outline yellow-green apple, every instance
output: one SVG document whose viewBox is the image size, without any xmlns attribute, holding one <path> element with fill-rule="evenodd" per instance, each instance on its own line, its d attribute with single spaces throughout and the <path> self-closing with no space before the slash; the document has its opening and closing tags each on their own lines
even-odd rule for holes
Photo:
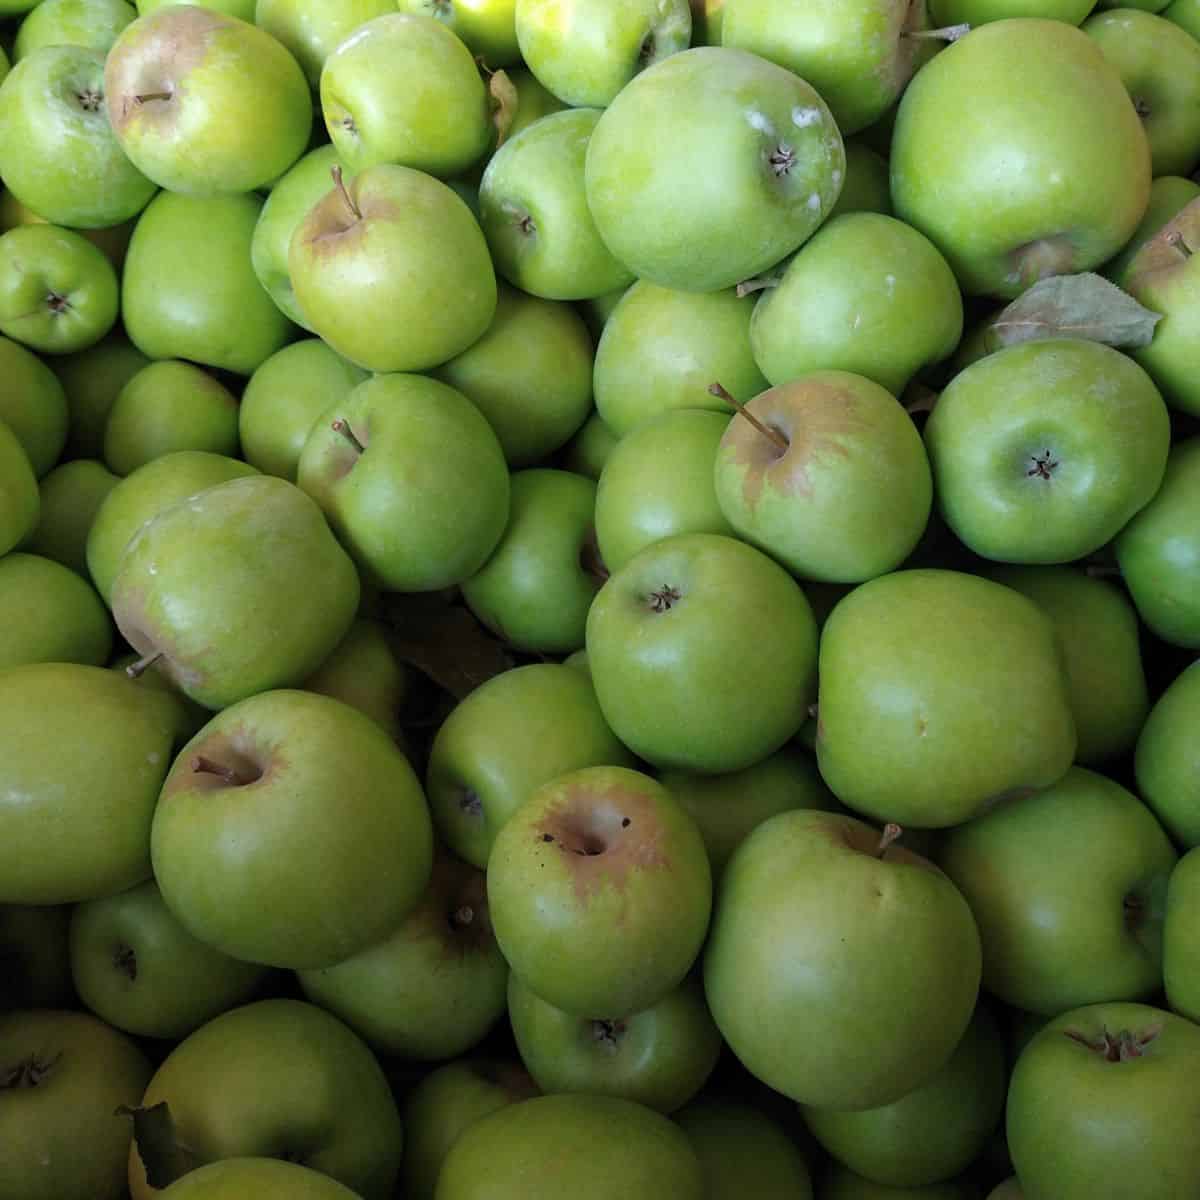
<svg viewBox="0 0 1200 1200">
<path fill-rule="evenodd" d="M 618 441 L 618 437 L 603 421 L 597 412 L 593 410 L 574 437 L 564 446 L 560 464 L 566 469 L 598 481 L 608 457 Z"/>
<path fill-rule="evenodd" d="M 20 905 L 0 904 L 0 961 L 4 965 L 6 985 L 0 996 L 0 1012 L 28 1009 L 64 1008 L 74 1003 L 68 948 L 68 931 L 72 908 L 68 905 Z"/>
<path fill-rule="evenodd" d="M 432 378 L 409 374 L 385 374 L 364 381 L 327 409 L 314 423 L 301 454 L 297 474 L 298 486 L 314 498 L 349 552 L 369 578 L 389 590 L 404 592 L 433 591 L 460 583 L 481 568 L 501 538 L 509 513 L 509 477 L 501 446 L 485 418 L 460 392 Z"/>
<path fill-rule="evenodd" d="M 365 1044 L 339 1020 L 313 1005 L 289 998 L 262 1000 L 221 1014 L 177 1044 L 154 1072 L 140 1103 L 144 1111 L 166 1103 L 178 1144 L 190 1150 L 196 1166 L 247 1155 L 276 1157 L 307 1167 L 338 1180 L 363 1200 L 390 1200 L 401 1156 L 402 1133 L 398 1111 L 379 1063 Z M 137 1142 L 129 1151 L 129 1187 L 133 1200 L 149 1200 L 164 1193 L 148 1182 Z"/>
<path fill-rule="evenodd" d="M 637 276 L 678 290 L 711 291 L 734 285 L 771 267 L 797 248 L 815 231 L 837 200 L 844 180 L 845 160 L 842 138 L 825 102 L 810 84 L 786 69 L 746 51 L 722 47 L 696 47 L 667 58 L 636 77 L 603 113 L 586 151 L 586 197 L 599 234 L 611 252 Z"/>
<path fill-rule="evenodd" d="M 830 214 L 830 218 L 850 212 L 873 212 L 885 215 L 892 215 L 888 161 L 884 156 L 864 142 L 848 138 L 845 142 L 846 170 L 842 190 Z"/>
<path fill-rule="evenodd" d="M 1080 559 L 1106 545 L 1158 492 L 1166 467 L 1171 435 L 1168 408 L 1150 376 L 1130 358 L 1098 341 L 1050 339 L 1014 344 L 988 356 L 959 373 L 940 394 L 924 430 L 941 514 L 958 538 L 978 555 L 1003 562 L 1053 564 Z"/>
<path fill-rule="evenodd" d="M 521 56 L 515 24 L 516 0 L 399 0 L 399 11 L 426 14 L 442 22 L 466 44 L 474 56 L 479 59 L 490 69 L 504 68 L 520 62 Z"/>
<path fill-rule="evenodd" d="M 499 147 L 486 166 L 479 185 L 480 221 L 498 272 L 521 290 L 547 299 L 580 300 L 601 295 L 633 282 L 633 272 L 615 258 L 598 233 L 585 189 L 585 162 L 589 141 L 602 113 L 594 107 L 554 112 L 538 119 Z"/>
<path fill-rule="evenodd" d="M 36 528 L 40 519 L 41 503 L 38 482 L 25 449 L 7 424 L 0 419 L 0 554 L 7 554 L 13 547 L 22 543 Z"/>
<path fill-rule="evenodd" d="M 260 693 L 218 714 L 180 751 L 163 786 L 150 837 L 155 875 L 168 908 L 192 935 L 235 958 L 296 969 L 333 965 L 385 938 L 415 908 L 430 879 L 433 830 L 420 784 L 404 755 L 374 721 L 341 701 L 312 693 L 286 689 Z"/>
<path fill-rule="evenodd" d="M 850 808 L 879 819 L 926 829 L 958 825 L 1007 796 L 1049 786 L 1063 776 L 1073 760 L 1077 742 L 1061 649 L 1051 620 L 1030 600 L 997 583 L 956 570 L 922 568 L 897 571 L 860 585 L 836 604 L 821 633 L 819 714 L 816 747 L 821 774 L 835 795 Z"/>
<path fill-rule="evenodd" d="M 64 390 L 69 418 L 69 428 L 63 456 L 69 459 L 100 459 L 103 455 L 103 439 L 109 411 L 124 384 L 150 362 L 122 333 L 114 332 L 98 344 L 75 354 L 53 357 L 49 364 Z"/>
<path fill-rule="evenodd" d="M 606 107 L 635 75 L 669 56 L 687 48 L 692 34 L 692 15 L 688 0 L 619 0 L 599 5 L 570 0 L 515 0 L 515 30 L 520 53 L 541 84 L 571 107 Z"/>
<path fill-rule="evenodd" d="M 38 1008 L 0 1016 L 0 1141 L 6 1148 L 0 1159 L 0 1196 L 5 1200 L 118 1200 L 125 1193 L 125 1162 L 131 1139 L 130 1125 L 118 1109 L 136 1103 L 151 1074 L 151 1063 L 131 1040 L 88 1013 Z"/>
<path fill-rule="evenodd" d="M 238 431 L 242 458 L 263 473 L 295 481 L 303 447 L 317 419 L 335 400 L 346 397 L 353 388 L 366 380 L 368 373 L 337 354 L 318 338 L 310 338 L 289 344 L 261 363 L 247 383 L 238 408 Z"/>
<path fill-rule="evenodd" d="M 339 44 L 370 20 L 396 10 L 395 0 L 257 0 L 252 18 L 256 25 L 277 39 L 292 53 L 304 72 L 314 92 L 318 90 L 321 72 L 326 60 Z"/>
<path fill-rule="evenodd" d="M 454 1059 L 479 1043 L 504 1014 L 509 968 L 499 950 L 490 924 L 484 873 L 446 854 L 436 857 L 429 884 L 417 904 L 387 937 L 328 967 L 297 972 L 305 997 L 341 1018 L 378 1053 L 410 1060 Z"/>
<path fill-rule="evenodd" d="M 1128 266 L 1140 249 L 1189 203 L 1200 196 L 1200 184 L 1192 179 L 1174 175 L 1162 175 L 1152 181 L 1148 205 L 1141 221 L 1122 250 L 1103 267 L 1103 275 L 1120 285 L 1125 283 Z"/>
<path fill-rule="evenodd" d="M 119 271 L 122 265 L 135 220 L 132 218 L 117 225 L 100 228 L 80 228 L 78 231 L 104 253 Z M 1 192 L 0 197 L 0 230 L 8 230 L 19 225 L 34 224 L 51 224 L 45 218 L 23 205 L 9 192 Z"/>
<path fill-rule="evenodd" d="M 1200 669 L 1194 665 L 1181 672 L 1160 695 L 1148 715 L 1138 737 L 1135 753 L 1135 772 L 1139 794 L 1156 815 L 1177 844 L 1187 849 L 1200 845 L 1200 806 L 1194 797 L 1193 784 L 1200 771 L 1200 745 L 1195 737 L 1196 722 L 1200 717 Z"/>
<path fill-rule="evenodd" d="M 322 1172 L 292 1162 L 266 1157 L 245 1156 L 221 1160 L 190 1171 L 161 1193 L 165 1200 L 238 1200 L 251 1195 L 257 1200 L 356 1200 L 358 1194 Z"/>
<path fill-rule="evenodd" d="M 1060 20 L 1078 26 L 1096 6 L 1096 0 L 929 0 L 930 15 L 934 24 L 941 27 L 963 24 L 975 26 L 1010 18 L 1043 18 Z"/>
<path fill-rule="evenodd" d="M 347 186 L 336 186 L 314 206 L 292 234 L 287 265 L 297 306 L 312 329 L 339 353 L 368 370 L 384 372 L 424 370 L 454 358 L 486 332 L 496 308 L 495 275 L 482 232 L 468 205 L 447 185 L 419 170 L 383 163 L 361 173 Z"/>
<path fill-rule="evenodd" d="M 497 834 L 487 866 L 487 889 L 493 927 L 502 952 L 515 973 L 541 998 L 572 1015 L 589 1019 L 598 1014 L 628 1014 L 649 1008 L 682 982 L 698 956 L 707 929 L 712 899 L 711 873 L 704 844 L 694 821 L 663 787 L 642 773 L 625 768 L 599 766 L 570 771 L 531 791 Z"/>
<path fill-rule="evenodd" d="M 300 65 L 279 41 L 247 20 L 190 4 L 163 5 L 125 28 L 108 53 L 104 70 L 105 100 L 112 129 L 130 161 L 153 182 L 174 192 L 198 195 L 245 192 L 271 184 L 299 158 L 308 144 L 313 118 L 310 90 Z"/>
<path fill-rule="evenodd" d="M 467 170 L 486 152 L 491 138 L 490 109 L 486 88 L 469 48 L 434 17 L 393 10 L 366 22 L 331 51 L 320 74 L 320 100 L 326 128 L 340 158 L 356 172 L 382 163 L 394 163 L 445 177 Z"/>
<path fill-rule="evenodd" d="M 574 1016 L 541 999 L 515 975 L 509 976 L 508 1011 L 513 1034 L 523 1062 L 538 1087 L 547 1094 L 567 1092 L 618 1096 L 669 1114 L 691 1100 L 703 1086 L 717 1062 L 723 1042 L 708 1012 L 700 982 L 691 977 L 643 1011 L 602 1018 Z"/>
<path fill-rule="evenodd" d="M 77 45 L 94 49 L 106 54 L 122 30 L 138 16 L 136 8 L 125 0 L 43 0 L 20 23 L 13 44 L 13 60 L 17 61 L 46 46 Z"/>
<path fill-rule="evenodd" d="M 722 877 L 704 958 L 705 987 L 710 1010 L 728 1045 L 755 1077 L 790 1098 L 819 1108 L 864 1109 L 891 1103 L 929 1081 L 948 1061 L 967 1028 L 976 1004 L 980 978 L 980 936 L 966 900 L 945 875 L 926 859 L 896 844 L 897 827 L 879 831 L 851 816 L 808 810 L 781 813 L 758 826 L 735 850 Z M 794 1037 L 796 1028 L 820 1029 L 820 1037 Z"/>
<path fill-rule="evenodd" d="M 895 218 L 877 213 L 850 213 L 827 222 L 792 258 L 776 284 L 766 289 L 754 309 L 749 335 L 756 363 L 769 382 L 777 386 L 817 370 L 839 369 L 866 376 L 898 396 L 919 369 L 947 358 L 959 343 L 963 326 L 962 298 L 953 271 L 927 237 Z"/>
<path fill-rule="evenodd" d="M 586 298 L 579 303 L 579 308 L 594 338 L 598 340 L 609 317 L 622 297 L 634 285 L 630 283 L 613 289 L 598 296 Z"/>
<path fill-rule="evenodd" d="M 1065 21 L 1029 18 L 986 23 L 942 51 L 917 74 L 900 101 L 892 142 L 891 187 L 896 215 L 928 236 L 947 258 L 967 295 L 1015 296 L 1041 277 L 1087 270 L 1107 260 L 1126 243 L 1146 209 L 1151 177 L 1150 148 L 1140 120 L 1119 75 L 1092 39 Z M 1048 126 L 1044 107 L 1050 97 L 1061 118 Z"/>
<path fill-rule="evenodd" d="M 104 52 L 86 47 L 59 45 L 35 50 L 13 68 L 0 85 L 0 178 L 18 201 L 49 221 L 72 227 L 99 228 L 118 225 L 142 211 L 157 187 L 130 162 L 113 133 L 105 107 Z"/>
<path fill-rule="evenodd" d="M 156 800 L 175 745 L 177 710 L 172 697 L 140 687 L 119 673 L 79 664 L 42 663 L 13 667 L 0 673 L 0 710 L 7 714 L 0 730 L 0 760 L 5 763 L 4 783 L 0 788 L 0 813 L 6 836 L 0 843 L 0 903 L 61 904 L 111 895 L 151 876 L 150 831 Z"/>
<path fill-rule="evenodd" d="M 1098 0 L 1097 9 L 1101 10 L 1122 8 L 1146 11 L 1152 13 L 1156 13 L 1165 9 L 1172 0 Z"/>
<path fill-rule="evenodd" d="M 437 833 L 455 854 L 480 868 L 486 868 L 495 836 L 533 790 L 568 772 L 595 766 L 633 766 L 632 757 L 604 722 L 588 675 L 556 663 L 534 663 L 508 670 L 479 685 L 452 710 L 433 737 L 425 784 Z"/>
<path fill-rule="evenodd" d="M 90 581 L 86 558 L 86 542 L 94 518 L 104 500 L 120 480 L 101 463 L 92 459 L 76 459 L 63 463 L 48 473 L 39 484 L 40 516 L 27 544 L 30 551 L 63 564 Z"/>
<path fill-rule="evenodd" d="M 12 552 L 0 557 L 0 670 L 26 663 L 76 663 L 101 667 L 106 664 L 112 649 L 113 629 L 110 615 L 89 581 L 59 562 L 32 553 Z"/>
<path fill-rule="evenodd" d="M 0 393 L 0 421 L 6 424 L 24 449 L 35 476 L 40 479 L 56 464 L 66 442 L 69 422 L 68 407 L 63 387 L 51 369 L 33 352 L 16 342 L 0 335 L 0 377 L 5 381 Z"/>
<path fill-rule="evenodd" d="M 1068 1011 L 1044 1027 L 1025 1048 L 1014 1069 L 1007 1098 L 1007 1141 L 1025 1200 L 1082 1200 L 1099 1195 L 1116 1196 L 1122 1191 L 1141 1200 L 1175 1200 L 1200 1188 L 1200 1145 L 1190 1134 L 1200 1116 L 1200 1095 L 1195 1082 L 1200 1063 L 1200 1028 L 1178 1015 L 1144 1004 L 1104 1003 Z"/>
<path fill-rule="evenodd" d="M 1169 643 L 1191 649 L 1200 648 L 1200 527 L 1196 522 L 1200 509 L 1200 438 L 1194 437 L 1177 443 L 1172 449 L 1161 488 L 1147 506 L 1123 528 L 1113 543 L 1118 563 L 1142 622 L 1155 634 Z"/>
<path fill-rule="evenodd" d="M 541 117 L 562 110 L 568 106 L 546 89 L 526 66 L 509 68 L 505 73 L 516 95 L 515 110 L 511 115 L 497 113 L 493 120 L 498 141 L 501 121 L 508 121 L 505 138 L 511 138 Z M 412 4 L 429 3 L 440 4 L 455 3 L 455 0 L 401 0 L 401 8 L 405 3 Z M 502 4 L 513 5 L 513 0 L 498 0 Z M 493 146 L 492 153 L 498 146 Z"/>
<path fill-rule="evenodd" d="M 169 911 L 153 879 L 131 889 L 77 905 L 72 911 L 69 938 L 71 975 L 82 1004 L 113 1027 L 139 1036 L 178 1040 L 217 1015 L 249 1000 L 269 976 L 269 968 L 236 960 L 195 939 Z"/>
<path fill-rule="evenodd" d="M 659 1196 L 667 1186 L 672 1200 L 702 1200 L 708 1193 L 700 1162 L 682 1131 L 663 1115 L 634 1102 L 610 1096 L 565 1094 L 539 1097 L 504 1106 L 470 1125 L 456 1140 L 445 1157 L 436 1192 L 436 1200 L 487 1200 L 488 1196 L 520 1195 L 525 1200 L 557 1200 L 568 1193 L 577 1200 L 605 1200 L 609 1197 Z"/>
<path fill-rule="evenodd" d="M 200 0 L 199 7 L 248 21 L 254 21 L 255 0 Z M 140 16 L 146 16 L 162 8 L 184 4 L 189 4 L 192 0 L 134 0 Z"/>
<path fill-rule="evenodd" d="M 510 467 L 535 465 L 561 447 L 581 426 L 592 408 L 593 346 L 584 319 L 569 305 L 527 294 L 501 283 L 493 322 L 478 341 L 434 371 L 435 376 L 461 391 L 483 413 L 499 439 Z"/>
<path fill-rule="evenodd" d="M 895 569 L 912 553 L 926 528 L 933 500 L 930 465 L 914 422 L 892 394 L 871 379 L 843 370 L 815 370 L 760 394 L 741 410 L 749 418 L 730 421 L 714 460 L 714 488 L 721 511 L 737 536 L 765 551 L 800 578 L 855 584 Z"/>
<path fill-rule="evenodd" d="M 121 477 L 165 454 L 182 451 L 198 451 L 233 457 L 238 455 L 239 408 L 237 398 L 216 377 L 193 364 L 177 360 L 163 360 L 149 364 L 130 379 L 121 390 L 110 411 L 104 435 L 104 461 L 113 472 Z"/>
<path fill-rule="evenodd" d="M 0 0 L 0 17 L 19 16 L 26 13 L 35 7 L 39 0 Z"/>
<path fill-rule="evenodd" d="M 1168 4 L 1163 8 L 1159 10 L 1165 18 L 1179 25 L 1196 37 L 1200 38 L 1200 0 L 1169 0 Z"/>
<path fill-rule="evenodd" d="M 621 437 L 664 412 L 680 408 L 709 409 L 729 415 L 734 411 L 728 402 L 708 390 L 718 380 L 737 402 L 745 402 L 769 385 L 754 360 L 749 334 L 755 300 L 737 296 L 733 289 L 704 293 L 671 290 L 640 279 L 623 294 L 605 323 L 597 347 L 594 372 L 595 403 L 608 428 Z"/>
<path fill-rule="evenodd" d="M 1171 1010 L 1195 1022 L 1200 1020 L 1200 940 L 1197 936 L 1196 923 L 1197 906 L 1200 900 L 1200 854 L 1194 848 L 1181 857 L 1168 882 L 1163 929 L 1163 979 L 1166 998 Z"/>
</svg>

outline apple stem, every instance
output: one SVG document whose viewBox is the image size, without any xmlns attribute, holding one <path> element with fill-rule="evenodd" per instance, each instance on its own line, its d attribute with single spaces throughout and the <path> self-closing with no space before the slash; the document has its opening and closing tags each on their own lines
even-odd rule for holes
<svg viewBox="0 0 1200 1200">
<path fill-rule="evenodd" d="M 356 221 L 362 219 L 362 212 L 354 202 L 347 189 L 344 182 L 342 167 L 336 164 L 331 168 L 331 173 L 335 187 Z"/>
<path fill-rule="evenodd" d="M 937 402 L 939 394 L 935 391 L 921 384 L 912 383 L 906 391 L 905 411 L 911 415 L 924 412 L 932 412 Z"/>
<path fill-rule="evenodd" d="M 163 657 L 163 651 L 155 651 L 142 657 L 125 668 L 126 675 L 131 679 L 138 679 L 151 667 Z"/>
<path fill-rule="evenodd" d="M 1166 237 L 1167 243 L 1179 251 L 1185 257 L 1191 257 L 1193 252 L 1185 241 L 1181 233 L 1174 231 Z"/>
<path fill-rule="evenodd" d="M 331 428 L 342 435 L 353 447 L 360 454 L 365 452 L 365 447 L 356 436 L 350 427 L 349 422 L 344 419 L 340 418 L 333 422 Z"/>
<path fill-rule="evenodd" d="M 210 759 L 202 755 L 197 755 L 191 759 L 190 768 L 195 773 L 211 774 L 221 779 L 227 786 L 236 787 L 251 783 L 252 779 L 242 778 L 234 768 Z"/>
<path fill-rule="evenodd" d="M 173 93 L 166 91 L 160 91 L 142 94 L 138 94 L 134 98 L 139 105 L 152 101 L 170 101 L 173 97 Z"/>
<path fill-rule="evenodd" d="M 735 399 L 719 382 L 715 382 L 707 388 L 708 393 L 728 403 L 757 430 L 771 441 L 783 452 L 787 452 L 789 448 L 789 443 L 785 436 L 777 430 L 771 428 L 761 421 L 745 407 L 744 403 Z"/>
<path fill-rule="evenodd" d="M 972 27 L 968 24 L 962 23 L 936 29 L 924 30 L 904 30 L 901 36 L 920 40 L 938 40 L 950 43 L 957 41 L 970 32 Z"/>
<path fill-rule="evenodd" d="M 741 298 L 757 292 L 774 288 L 779 286 L 780 280 L 778 276 L 764 276 L 758 278 L 746 280 L 739 283 L 736 288 L 736 295 Z"/>
<path fill-rule="evenodd" d="M 893 822 L 888 822 L 884 828 L 876 852 L 876 857 L 882 858 L 886 852 L 903 834 L 903 830 L 901 826 Z"/>
</svg>

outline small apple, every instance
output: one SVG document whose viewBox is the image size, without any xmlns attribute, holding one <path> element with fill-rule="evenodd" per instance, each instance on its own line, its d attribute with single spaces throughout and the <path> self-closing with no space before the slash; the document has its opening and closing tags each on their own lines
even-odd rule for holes
<svg viewBox="0 0 1200 1200">
<path fill-rule="evenodd" d="M 211 1163 L 190 1171 L 161 1193 L 165 1200 L 240 1200 L 251 1195 L 257 1200 L 356 1200 L 357 1194 L 327 1175 L 296 1163 L 263 1157 L 236 1157 Z"/>
<path fill-rule="evenodd" d="M 121 31 L 137 17 L 137 9 L 125 0 L 42 0 L 21 22 L 13 44 L 15 62 L 46 46 L 79 45 L 107 53 Z"/>
<path fill-rule="evenodd" d="M 112 650 L 113 632 L 111 617 L 90 582 L 63 564 L 35 554 L 12 552 L 0 557 L 0 670 L 25 663 L 52 662 L 103 666 Z"/>
<path fill-rule="evenodd" d="M 1193 735 L 1200 715 L 1200 670 L 1194 665 L 1183 670 L 1160 695 L 1145 720 L 1137 740 L 1135 755 L 1135 772 L 1139 793 L 1178 845 L 1188 849 L 1200 845 L 1200 808 L 1194 795 L 1193 783 L 1200 771 L 1200 746 Z"/>
<path fill-rule="evenodd" d="M 849 138 L 845 143 L 846 171 L 843 187 L 829 218 L 852 212 L 872 212 L 891 216 L 892 212 L 888 161 L 884 156 L 864 142 Z"/>
<path fill-rule="evenodd" d="M 36 477 L 40 479 L 57 463 L 67 439 L 69 420 L 68 407 L 63 386 L 43 360 L 25 347 L 5 337 L 0 337 L 0 379 L 4 379 L 4 386 L 0 391 L 0 421 L 6 424 L 23 448 Z"/>
<path fill-rule="evenodd" d="M 1178 175 L 1163 175 L 1153 180 L 1148 204 L 1142 219 L 1127 243 L 1117 255 L 1104 265 L 1103 275 L 1119 285 L 1127 283 L 1128 266 L 1142 247 L 1193 200 L 1200 196 L 1200 183 Z"/>
<path fill-rule="evenodd" d="M 245 21 L 252 21 L 254 17 L 255 0 L 201 0 L 199 7 L 238 18 Z M 135 0 L 140 16 L 146 16 L 160 9 L 175 5 L 187 4 L 190 0 Z"/>
<path fill-rule="evenodd" d="M 99 459 L 103 457 L 103 441 L 108 415 L 119 392 L 128 380 L 150 362 L 122 333 L 115 332 L 94 346 L 74 354 L 55 357 L 49 363 L 65 394 L 69 417 L 69 429 L 63 456 L 70 459 Z"/>
<path fill-rule="evenodd" d="M 7 424 L 0 420 L 0 554 L 7 554 L 13 547 L 21 544 L 36 528 L 40 519 L 41 503 L 37 480 L 25 449 Z"/>
<path fill-rule="evenodd" d="M 575 435 L 563 449 L 561 464 L 565 469 L 598 481 L 606 461 L 619 439 L 617 435 L 603 422 L 598 413 L 593 410 Z"/>
<path fill-rule="evenodd" d="M 1200 38 L 1200 3 L 1196 0 L 1169 0 L 1168 4 L 1159 10 L 1164 18 L 1176 23 L 1194 36 Z"/>
<path fill-rule="evenodd" d="M 395 11 L 395 0 L 257 0 L 251 16 L 246 18 L 281 42 L 298 61 L 314 93 L 318 90 L 322 68 L 329 56 L 339 44 L 372 19 Z"/>
<path fill-rule="evenodd" d="M 61 464 L 46 475 L 40 483 L 40 516 L 27 544 L 28 551 L 63 564 L 91 582 L 86 559 L 86 541 L 95 516 L 104 500 L 120 480 L 101 463 L 91 459 L 75 459 Z"/>
<path fill-rule="evenodd" d="M 399 0 L 399 11 L 425 14 L 442 22 L 465 43 L 475 57 L 492 70 L 509 67 L 520 62 L 521 52 L 518 44 L 515 22 L 516 0 Z"/>
</svg>

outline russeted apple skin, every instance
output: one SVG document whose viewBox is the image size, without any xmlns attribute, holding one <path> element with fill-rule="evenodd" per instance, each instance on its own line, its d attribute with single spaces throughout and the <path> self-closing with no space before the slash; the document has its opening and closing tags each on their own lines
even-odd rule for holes
<svg viewBox="0 0 1200 1200">
<path fill-rule="evenodd" d="M 756 828 L 732 855 L 723 875 L 703 964 L 709 1008 L 729 1047 L 757 1078 L 792 1099 L 821 1108 L 864 1109 L 890 1103 L 926 1082 L 947 1062 L 969 1024 L 977 1000 L 981 967 L 980 935 L 968 904 L 946 875 L 927 860 L 893 843 L 880 852 L 880 832 L 852 816 L 797 809 L 772 818 Z M 820 1036 L 795 1037 L 796 1028 L 819 1031 Z"/>
<path fill-rule="evenodd" d="M 572 1015 L 627 1014 L 648 1008 L 682 981 L 696 959 L 707 929 L 712 897 L 711 872 L 704 843 L 692 819 L 661 786 L 644 774 L 621 767 L 593 767 L 569 772 L 534 790 L 500 830 L 488 861 L 488 898 L 495 936 L 511 967 L 535 993 Z"/>
<path fill-rule="evenodd" d="M 169 1192 L 170 1200 L 243 1200 L 251 1196 L 258 1200 L 358 1200 L 358 1194 L 319 1170 L 277 1158 L 242 1156 L 209 1163 L 190 1171 L 174 1183 Z"/>
<path fill-rule="evenodd" d="M 302 691 L 285 689 L 258 694 L 214 717 L 179 753 L 164 784 L 149 840 L 156 878 L 170 911 L 194 936 L 234 958 L 295 969 L 325 967 L 340 962 L 390 934 L 418 902 L 429 881 L 432 861 L 432 829 L 421 786 L 405 756 L 370 718 L 338 700 Z"/>
</svg>

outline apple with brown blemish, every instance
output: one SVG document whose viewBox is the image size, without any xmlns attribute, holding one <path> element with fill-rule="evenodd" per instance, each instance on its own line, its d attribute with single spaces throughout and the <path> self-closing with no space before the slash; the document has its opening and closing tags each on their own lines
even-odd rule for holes
<svg viewBox="0 0 1200 1200">
<path fill-rule="evenodd" d="M 890 392 L 862 375 L 830 370 L 814 372 L 760 394 L 740 410 L 749 419 L 734 419 L 724 433 L 714 462 L 714 485 L 721 510 L 737 535 L 768 553 L 800 578 L 833 583 L 858 583 L 898 567 L 914 549 L 925 530 L 933 500 L 931 470 L 921 438 L 911 418 Z"/>
<path fill-rule="evenodd" d="M 499 832 L 488 862 L 487 881 L 490 909 L 497 940 L 512 969 L 535 994 L 575 1017 L 592 1018 L 634 1013 L 650 1007 L 681 983 L 696 959 L 707 929 L 712 899 L 711 874 L 705 845 L 692 819 L 659 784 L 644 774 L 622 767 L 592 767 L 565 774 L 534 790 Z"/>
</svg>

